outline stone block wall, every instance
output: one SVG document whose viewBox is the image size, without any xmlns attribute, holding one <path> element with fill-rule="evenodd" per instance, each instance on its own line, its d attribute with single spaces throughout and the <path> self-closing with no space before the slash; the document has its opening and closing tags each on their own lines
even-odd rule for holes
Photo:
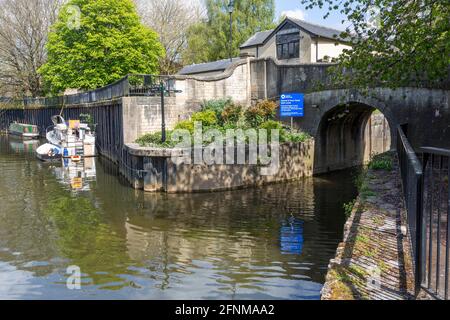
<svg viewBox="0 0 450 320">
<path fill-rule="evenodd" d="M 122 100 L 122 110 L 124 133 L 124 143 L 131 143 L 144 134 L 161 131 L 162 116 L 161 107 L 161 97 L 124 97 Z M 182 105 L 177 105 L 175 97 L 165 97 L 165 115 L 167 128 L 172 128 L 185 114 L 184 110 Z"/>
<path fill-rule="evenodd" d="M 210 100 L 231 98 L 236 103 L 244 105 L 249 105 L 250 101 L 250 82 L 249 63 L 244 61 L 235 64 L 229 72 L 220 76 L 206 77 L 201 77 L 181 76 L 177 77 L 175 88 L 179 92 L 172 96 L 165 98 L 165 112 L 166 128 L 170 130 L 175 126 L 177 122 L 188 119 L 194 112 L 199 111 L 203 102 Z M 161 131 L 162 114 L 161 111 L 161 97 L 122 97 L 123 107 L 124 143 L 131 143 L 141 136 L 147 133 L 153 133 Z"/>
<path fill-rule="evenodd" d="M 207 100 L 227 98 L 231 98 L 234 102 L 245 105 L 249 105 L 251 92 L 249 87 L 250 81 L 249 61 L 244 60 L 233 65 L 229 70 L 218 76 L 197 77 L 191 76 L 178 76 L 176 80 L 176 89 L 182 91 L 177 94 L 177 99 L 180 103 L 184 103 L 189 106 L 196 106 Z"/>
<path fill-rule="evenodd" d="M 135 163 L 143 163 L 143 167 L 135 169 L 144 171 L 144 175 L 136 183 L 136 177 L 127 177 L 135 188 L 142 188 L 148 192 L 186 193 L 228 190 L 257 186 L 272 183 L 294 180 L 313 175 L 314 155 L 314 140 L 303 143 L 290 143 L 281 145 L 279 155 L 280 163 L 279 170 L 272 175 L 262 175 L 261 171 L 263 167 L 249 164 L 237 165 L 215 164 L 211 165 L 203 164 L 176 164 L 171 156 L 180 151 L 169 149 L 143 148 L 133 144 L 128 144 L 126 148 L 131 157 L 143 159 Z"/>
</svg>

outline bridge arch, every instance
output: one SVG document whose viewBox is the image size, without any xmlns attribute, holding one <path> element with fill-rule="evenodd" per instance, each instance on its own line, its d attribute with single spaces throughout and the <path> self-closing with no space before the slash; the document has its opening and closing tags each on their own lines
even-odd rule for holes
<svg viewBox="0 0 450 320">
<path fill-rule="evenodd" d="M 315 161 L 314 170 L 316 174 L 333 171 L 364 164 L 369 160 L 372 154 L 378 154 L 395 148 L 395 123 L 387 110 L 381 105 L 370 104 L 371 102 L 353 99 L 344 103 L 330 100 L 324 106 L 325 109 L 317 127 L 315 137 L 316 142 L 315 147 Z"/>
</svg>

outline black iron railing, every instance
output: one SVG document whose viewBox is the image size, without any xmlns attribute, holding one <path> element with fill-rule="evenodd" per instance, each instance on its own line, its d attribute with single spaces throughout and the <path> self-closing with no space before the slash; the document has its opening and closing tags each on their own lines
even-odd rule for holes
<svg viewBox="0 0 450 320">
<path fill-rule="evenodd" d="M 422 266 L 421 285 L 429 294 L 441 299 L 448 299 L 449 295 L 449 268 L 450 248 L 449 244 L 450 228 L 449 220 L 450 218 L 450 191 L 449 187 L 450 165 L 450 150 L 427 147 L 419 149 L 423 155 L 423 170 L 424 174 L 423 189 L 423 224 L 424 234 L 422 240 Z"/>
<path fill-rule="evenodd" d="M 405 133 L 406 127 L 398 127 L 397 138 L 397 149 L 405 201 L 407 213 L 408 230 L 410 235 L 413 258 L 413 264 L 415 276 L 416 295 L 420 289 L 422 270 L 422 245 L 423 229 L 422 222 L 423 200 L 423 192 L 422 188 L 423 182 L 423 172 L 421 163 L 414 150 L 408 140 Z"/>
<path fill-rule="evenodd" d="M 398 127 L 397 149 L 407 212 L 408 224 L 413 256 L 416 294 L 421 290 L 425 291 L 436 299 L 448 299 L 449 295 L 450 223 L 450 190 L 449 186 L 450 166 L 450 150 L 428 147 L 420 147 L 421 161 L 406 137 L 407 127 Z"/>
<path fill-rule="evenodd" d="M 131 74 L 107 86 L 94 90 L 69 95 L 52 97 L 40 97 L 38 98 L 26 97 L 22 99 L 0 98 L 0 103 L 12 103 L 22 105 L 25 107 L 29 106 L 38 107 L 50 107 L 66 105 L 75 105 L 98 102 L 110 100 L 127 96 L 158 96 L 162 93 L 160 89 L 162 83 L 166 91 L 166 95 L 170 95 L 176 92 L 175 84 L 176 80 L 173 76 L 163 76 L 136 74 Z"/>
</svg>

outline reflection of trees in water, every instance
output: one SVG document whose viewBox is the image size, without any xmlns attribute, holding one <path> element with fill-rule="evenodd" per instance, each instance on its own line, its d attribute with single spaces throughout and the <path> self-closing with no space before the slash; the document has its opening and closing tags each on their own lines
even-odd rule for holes
<svg viewBox="0 0 450 320">
<path fill-rule="evenodd" d="M 116 209 L 127 212 L 126 234 L 128 251 L 131 258 L 137 261 L 146 261 L 147 269 L 162 275 L 193 273 L 196 261 L 206 261 L 231 283 L 252 284 L 258 271 L 266 270 L 270 275 L 270 268 L 274 262 L 278 262 L 278 276 L 289 278 L 303 274 L 317 281 L 323 281 L 323 271 L 333 254 L 342 234 L 344 219 L 342 203 L 351 200 L 355 195 L 351 176 L 347 172 L 331 179 L 306 179 L 296 182 L 228 192 L 189 194 L 172 194 L 146 193 L 126 188 L 127 201 L 115 202 Z M 304 223 L 304 244 L 302 255 L 296 256 L 283 254 L 281 239 L 284 229 L 291 219 Z M 125 188 L 119 184 L 110 184 L 109 178 L 115 179 L 109 174 L 107 178 L 96 177 L 101 191 L 110 186 L 116 190 L 109 190 L 108 194 L 120 194 Z M 339 182 L 350 184 L 351 188 L 336 188 Z M 318 205 L 317 201 L 327 201 L 329 205 Z M 325 234 L 325 240 L 318 237 Z"/>
<path fill-rule="evenodd" d="M 0 221 L 0 247 L 8 250 L 0 250 L 0 260 L 10 262 L 15 266 L 21 268 L 30 268 L 28 262 L 33 261 L 45 261 L 55 256 L 56 249 L 52 244 L 53 235 L 47 219 L 40 214 L 45 205 L 46 191 L 50 183 L 41 164 L 36 162 L 33 156 L 29 156 L 18 154 L 11 148 L 8 137 L 0 135 Z M 39 275 L 45 275 L 52 272 L 52 266 L 42 266 L 33 270 Z"/>
<path fill-rule="evenodd" d="M 280 186 L 269 186 L 262 189 L 250 189 L 231 192 L 183 195 L 141 194 L 136 197 L 142 208 L 128 218 L 127 238 L 130 256 L 136 259 L 144 259 L 148 261 L 155 261 L 161 256 L 166 256 L 173 272 L 182 273 L 189 273 L 196 261 L 205 261 L 223 277 L 229 280 L 221 280 L 226 287 L 231 283 L 258 287 L 255 283 L 255 277 L 264 273 L 290 278 L 299 274 L 298 265 L 306 261 L 300 256 L 282 254 L 281 239 L 283 223 L 289 223 L 291 216 L 289 212 L 301 219 L 311 222 L 314 216 L 312 190 L 310 182 L 301 182 L 297 187 L 303 190 L 302 196 L 291 187 L 280 191 Z M 295 204 L 286 205 L 290 198 L 302 203 L 297 208 Z M 301 199 L 295 199 L 294 195 L 298 195 Z M 153 230 L 145 233 L 141 230 Z M 142 242 L 147 246 L 141 247 Z M 274 268 L 276 262 L 280 263 Z"/>
<path fill-rule="evenodd" d="M 94 207 L 89 199 L 81 197 L 73 197 L 69 195 L 59 194 L 49 202 L 45 212 L 57 232 L 57 239 L 55 240 L 61 256 L 70 259 L 71 263 L 80 267 L 83 274 L 90 278 L 95 285 L 107 285 L 111 289 L 118 289 L 129 284 L 119 275 L 130 274 L 135 274 L 127 268 L 131 263 L 128 257 L 124 239 L 117 235 L 108 223 L 104 221 L 100 210 Z"/>
<path fill-rule="evenodd" d="M 90 193 L 76 196 L 65 190 L 52 174 L 50 168 L 51 164 L 40 163 L 31 155 L 27 156 L 14 154 L 4 136 L 0 138 L 0 166 L 2 173 L 0 177 L 0 215 L 2 222 L 0 226 L 0 245 L 8 251 L 0 250 L 0 259 L 11 263 L 18 268 L 33 271 L 36 276 L 46 276 L 53 273 L 57 267 L 64 275 L 66 267 L 73 264 L 79 266 L 84 274 L 91 279 L 93 283 L 98 285 L 114 283 L 119 288 L 128 284 L 117 275 L 132 274 L 133 272 L 127 269 L 130 264 L 123 235 L 116 231 L 103 211 L 98 207 L 97 198 Z M 124 226 L 123 218 L 118 225 Z"/>
<path fill-rule="evenodd" d="M 44 276 L 53 272 L 56 265 L 64 270 L 69 264 L 79 265 L 82 271 L 94 284 L 113 289 L 119 289 L 130 284 L 125 280 L 126 275 L 137 275 L 138 271 L 130 271 L 130 266 L 140 268 L 140 276 L 154 281 L 156 286 L 163 290 L 185 280 L 187 275 L 212 271 L 216 278 L 206 280 L 215 282 L 219 289 L 228 292 L 241 286 L 262 291 L 264 287 L 260 282 L 271 278 L 295 279 L 304 276 L 318 282 L 323 280 L 323 270 L 318 270 L 317 264 L 325 268 L 329 258 L 323 251 L 334 251 L 338 240 L 333 238 L 337 230 L 342 228 L 327 210 L 334 206 L 318 205 L 318 200 L 331 202 L 337 186 L 326 188 L 317 184 L 317 179 L 307 179 L 297 182 L 228 192 L 197 194 L 151 194 L 131 189 L 125 181 L 118 183 L 116 167 L 103 160 L 98 161 L 96 182 L 92 182 L 92 192 L 74 195 L 64 189 L 51 174 L 47 165 L 38 162 L 33 158 L 25 162 L 21 158 L 0 175 L 0 195 L 14 194 L 16 198 L 28 200 L 15 203 L 0 203 L 0 216 L 6 219 L 0 226 L 0 243 L 14 251 L 23 252 L 23 257 L 0 258 L 18 264 L 22 261 L 49 261 L 57 256 L 65 260 L 58 265 L 51 261 L 52 266 L 32 270 Z M 284 254 L 283 243 L 287 228 L 292 221 L 303 226 L 304 245 L 300 254 Z M 0 153 L 0 165 L 5 155 Z M 5 186 L 2 180 L 11 184 Z"/>
</svg>

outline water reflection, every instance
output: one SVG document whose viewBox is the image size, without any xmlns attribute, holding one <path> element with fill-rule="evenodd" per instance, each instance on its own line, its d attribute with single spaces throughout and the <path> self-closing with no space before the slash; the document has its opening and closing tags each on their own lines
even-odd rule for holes
<svg viewBox="0 0 450 320">
<path fill-rule="evenodd" d="M 342 203 L 351 200 L 355 193 L 348 173 L 262 188 L 218 193 L 185 195 L 151 194 L 133 190 L 117 176 L 117 169 L 107 161 L 99 159 L 90 164 L 80 163 L 73 167 L 65 167 L 64 163 L 47 164 L 36 161 L 32 154 L 15 152 L 5 137 L 0 138 L 0 284 L 29 283 L 14 293 L 0 289 L 0 298 L 83 298 L 194 299 L 211 298 L 224 299 L 235 298 L 315 299 L 319 297 L 329 259 L 333 256 L 341 238 L 344 219 Z M 83 291 L 70 291 L 65 288 L 66 268 L 70 265 L 79 265 L 83 273 Z M 73 177 L 83 179 L 81 188 L 73 188 Z"/>
<path fill-rule="evenodd" d="M 281 252 L 284 254 L 296 254 L 300 255 L 303 250 L 303 244 L 304 240 L 303 235 L 303 221 L 299 220 L 292 216 L 287 222 L 283 222 L 281 228 L 280 232 L 281 234 L 280 238 L 281 246 Z"/>
<path fill-rule="evenodd" d="M 37 140 L 24 140 L 19 137 L 11 136 L 9 140 L 9 142 L 11 149 L 12 150 L 16 153 L 23 153 L 34 154 L 39 145 L 39 141 Z"/>
<path fill-rule="evenodd" d="M 58 180 L 63 184 L 70 187 L 71 191 L 90 191 L 91 182 L 94 182 L 96 179 L 96 171 L 95 158 L 86 158 L 81 161 L 73 161 L 70 159 L 64 159 L 60 162 L 54 165 L 52 168 L 53 171 Z"/>
</svg>

